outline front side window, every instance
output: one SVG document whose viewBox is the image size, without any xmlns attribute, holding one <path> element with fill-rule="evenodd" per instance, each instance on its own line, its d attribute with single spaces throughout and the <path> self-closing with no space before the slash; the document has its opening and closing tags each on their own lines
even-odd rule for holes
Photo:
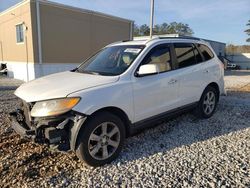
<svg viewBox="0 0 250 188">
<path fill-rule="evenodd" d="M 16 25 L 16 37 L 17 43 L 21 43 L 24 42 L 24 35 L 23 28 L 23 24 L 18 24 L 20 25 Z"/>
<path fill-rule="evenodd" d="M 184 43 L 178 43 L 174 44 L 174 45 L 177 61 L 179 69 L 180 68 L 189 67 L 187 66 L 195 65 L 196 63 L 196 58 L 193 50 L 193 46 L 192 44 Z"/>
<path fill-rule="evenodd" d="M 159 72 L 165 72 L 171 70 L 171 60 L 170 51 L 169 47 L 165 46 L 161 46 L 163 47 L 157 47 L 155 48 L 150 52 L 149 53 L 143 61 L 142 65 L 149 64 L 155 64 L 159 68 Z"/>
<path fill-rule="evenodd" d="M 202 44 L 199 44 L 197 45 L 205 60 L 206 61 L 212 59 L 214 57 L 213 53 L 207 46 Z"/>
<path fill-rule="evenodd" d="M 126 71 L 136 58 L 141 52 L 144 48 L 146 46 L 140 45 L 124 45 L 122 46 L 113 46 L 102 49 L 102 50 L 90 58 L 78 67 L 76 71 L 78 72 L 85 73 L 103 75 L 110 76 L 115 75 L 119 75 Z"/>
</svg>

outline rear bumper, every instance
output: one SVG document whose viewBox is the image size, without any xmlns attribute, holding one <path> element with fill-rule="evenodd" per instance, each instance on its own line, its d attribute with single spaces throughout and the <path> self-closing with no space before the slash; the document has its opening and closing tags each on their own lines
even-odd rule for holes
<svg viewBox="0 0 250 188">
<path fill-rule="evenodd" d="M 226 96 L 227 94 L 227 92 L 224 86 L 224 83 L 222 88 L 221 86 L 221 89 L 220 93 L 222 96 Z"/>
<path fill-rule="evenodd" d="M 23 110 L 18 109 L 17 111 L 10 113 L 11 126 L 15 131 L 17 133 L 21 136 L 29 139 L 37 143 L 41 144 L 45 144 L 49 147 L 56 150 L 60 151 L 64 151 L 75 150 L 75 148 L 78 132 L 82 124 L 86 119 L 85 117 L 69 114 L 62 116 L 55 117 L 47 119 L 37 119 L 29 123 L 31 126 L 27 125 L 24 114 Z M 81 125 L 79 125 L 79 120 L 81 120 Z"/>
<path fill-rule="evenodd" d="M 225 87 L 224 76 L 224 72 L 223 75 L 220 79 L 218 83 L 219 83 L 219 85 L 220 95 L 224 96 L 228 95 L 227 94 Z"/>
</svg>

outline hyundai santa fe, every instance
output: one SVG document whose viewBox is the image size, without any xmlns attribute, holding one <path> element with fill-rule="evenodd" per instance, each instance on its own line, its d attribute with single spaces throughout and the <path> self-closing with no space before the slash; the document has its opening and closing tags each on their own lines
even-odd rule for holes
<svg viewBox="0 0 250 188">
<path fill-rule="evenodd" d="M 99 166 L 110 162 L 116 158 L 121 151 L 125 138 L 144 127 L 166 119 L 176 114 L 193 109 L 196 115 L 202 118 L 210 118 L 214 113 L 221 94 L 225 94 L 224 85 L 224 70 L 222 64 L 209 44 L 202 40 L 189 38 L 174 38 L 154 37 L 153 39 L 128 41 L 119 42 L 106 46 L 73 70 L 54 74 L 31 81 L 22 85 L 15 91 L 15 95 L 22 100 L 22 107 L 11 113 L 12 126 L 17 133 L 38 143 L 45 144 L 58 151 L 74 151 L 79 159 L 92 166 Z"/>
</svg>

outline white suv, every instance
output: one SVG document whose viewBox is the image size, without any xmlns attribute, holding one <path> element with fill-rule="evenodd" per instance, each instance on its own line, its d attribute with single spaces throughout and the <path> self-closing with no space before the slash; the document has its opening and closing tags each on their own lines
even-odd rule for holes
<svg viewBox="0 0 250 188">
<path fill-rule="evenodd" d="M 93 166 L 99 166 L 112 161 L 120 153 L 125 138 L 143 127 L 165 119 L 180 112 L 193 109 L 199 117 L 208 118 L 213 115 L 220 95 L 225 93 L 223 77 L 224 73 L 223 66 L 208 43 L 198 39 L 186 38 L 166 38 L 156 37 L 150 40 L 127 41 L 111 44 L 102 49 L 74 70 L 50 75 L 24 84 L 16 90 L 15 95 L 23 100 L 23 108 L 11 113 L 12 127 L 21 135 L 32 139 L 38 143 L 46 143 L 50 147 L 62 151 L 74 150 L 80 159 Z"/>
</svg>

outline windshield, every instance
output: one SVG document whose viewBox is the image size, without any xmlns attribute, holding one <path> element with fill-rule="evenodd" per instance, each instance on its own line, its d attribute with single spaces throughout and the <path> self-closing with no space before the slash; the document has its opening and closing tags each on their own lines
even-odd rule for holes
<svg viewBox="0 0 250 188">
<path fill-rule="evenodd" d="M 116 46 L 108 47 L 103 49 L 93 56 L 87 60 L 77 68 L 77 72 L 93 74 L 104 75 L 110 76 L 113 75 L 119 75 L 126 71 L 143 49 L 145 47 L 141 45 L 126 45 L 124 46 Z"/>
</svg>

